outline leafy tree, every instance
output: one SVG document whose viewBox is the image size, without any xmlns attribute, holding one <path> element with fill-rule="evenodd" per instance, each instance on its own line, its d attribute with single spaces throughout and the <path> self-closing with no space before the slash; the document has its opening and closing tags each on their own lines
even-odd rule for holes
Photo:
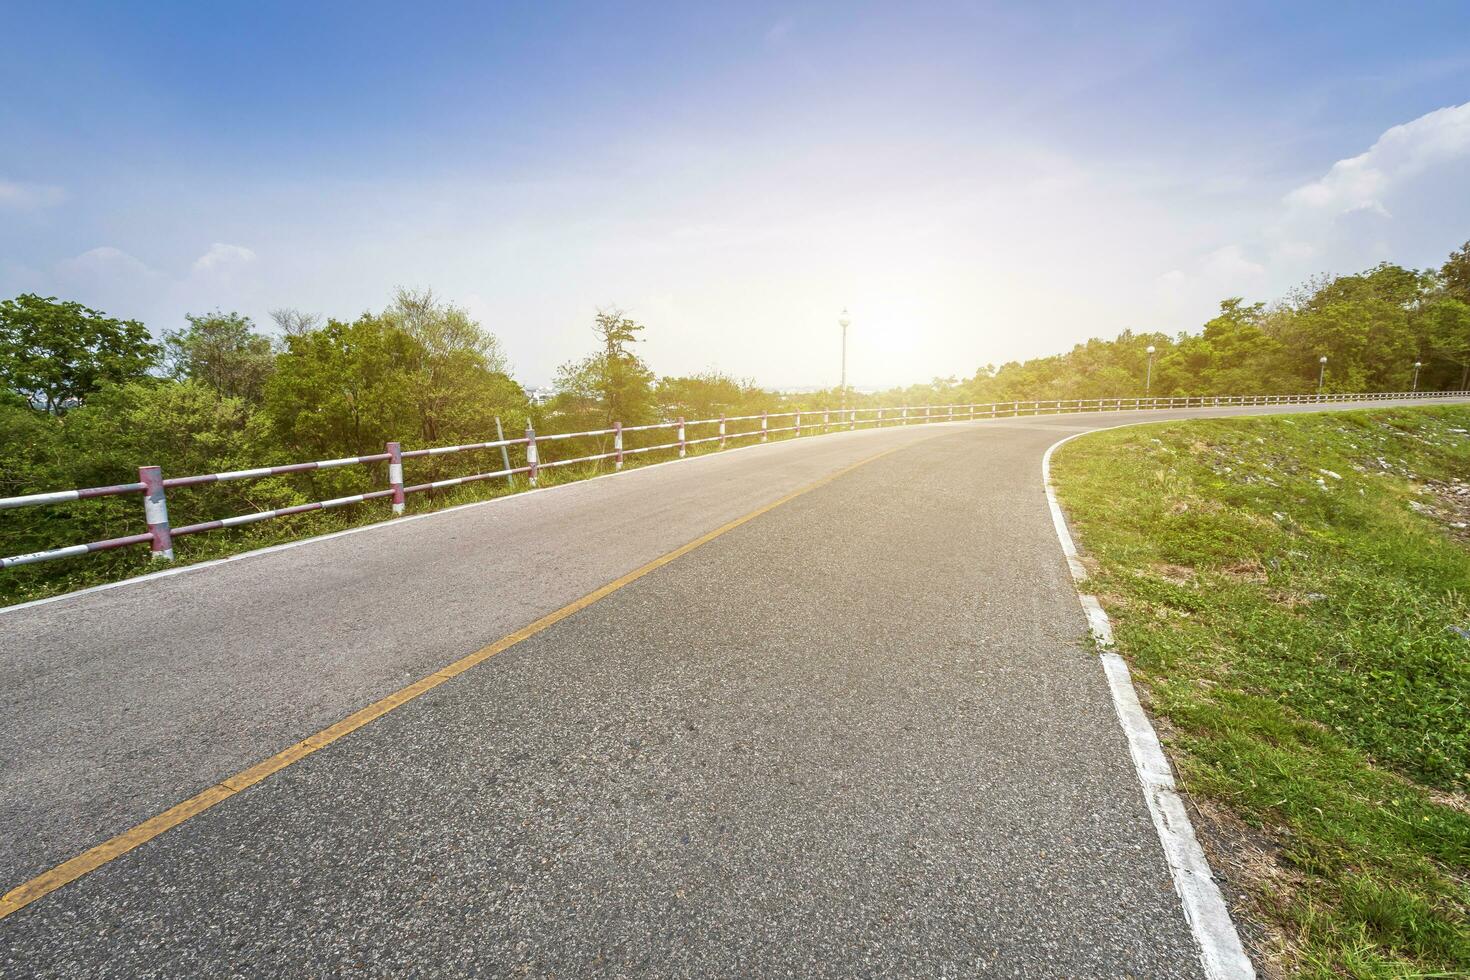
<svg viewBox="0 0 1470 980">
<path fill-rule="evenodd" d="M 60 443 L 62 429 L 60 420 L 36 411 L 21 400 L 0 402 L 0 496 L 12 496 L 54 489 L 62 484 L 56 482 L 57 471 L 69 457 Z M 22 549 L 12 544 L 7 544 L 6 555 Z"/>
<path fill-rule="evenodd" d="M 654 390 L 654 398 L 660 414 L 665 418 L 709 419 L 723 415 L 741 415 L 752 414 L 775 407 L 775 400 L 766 392 L 749 380 L 739 380 L 714 371 L 694 376 L 662 378 L 658 380 Z"/>
<path fill-rule="evenodd" d="M 509 377 L 507 361 L 497 338 L 474 321 L 465 310 L 439 300 L 429 291 L 417 292 L 400 289 L 383 316 L 414 341 L 411 359 L 401 364 L 408 390 L 417 410 L 419 435 L 427 445 L 447 441 L 482 441 L 491 437 L 497 416 L 517 427 L 522 423 L 528 406 L 523 390 Z"/>
<path fill-rule="evenodd" d="M 227 397 L 239 398 L 256 405 L 262 400 L 265 385 L 275 368 L 275 350 L 270 338 L 255 332 L 253 322 L 242 314 L 217 312 L 211 314 L 186 316 L 189 326 L 185 330 L 164 332 L 163 341 L 165 355 L 171 374 L 177 378 L 198 380 Z"/>
<path fill-rule="evenodd" d="M 1180 357 L 1197 383 L 1185 385 L 1185 394 L 1202 393 L 1255 394 L 1278 389 L 1287 381 L 1276 376 L 1275 366 L 1282 358 L 1282 346 L 1262 329 L 1267 314 L 1263 303 L 1247 305 L 1239 297 L 1222 301 L 1220 315 L 1207 322 L 1200 335 L 1182 340 L 1179 345 Z"/>
<path fill-rule="evenodd" d="M 1439 273 L 1445 289 L 1452 297 L 1466 303 L 1470 303 L 1470 241 L 1467 241 L 1462 247 L 1452 253 L 1441 268 Z"/>
<path fill-rule="evenodd" d="M 1346 391 L 1383 390 L 1408 387 L 1409 377 L 1421 350 L 1413 316 L 1428 284 L 1425 275 L 1385 263 L 1365 273 L 1322 280 L 1312 292 L 1273 322 L 1284 352 L 1293 358 L 1298 376 L 1315 382 L 1319 356 L 1328 356 L 1327 390 Z"/>
<path fill-rule="evenodd" d="M 644 327 L 614 309 L 598 312 L 593 329 L 600 343 L 601 351 L 582 360 L 565 364 L 559 368 L 555 382 L 558 395 L 552 407 L 553 411 L 606 428 L 618 420 L 626 424 L 643 424 L 653 420 L 655 412 L 652 384 L 655 375 L 633 349 Z"/>
<path fill-rule="evenodd" d="M 1459 367 L 1457 390 L 1464 390 L 1470 386 L 1470 304 L 1455 298 L 1443 297 L 1426 307 L 1422 316 L 1426 324 L 1428 347 L 1434 357 Z"/>
<path fill-rule="evenodd" d="M 0 302 L 0 384 L 53 415 L 79 404 L 106 382 L 118 383 L 144 377 L 161 353 L 140 321 L 115 319 L 78 303 L 24 293 L 14 299 Z"/>
<path fill-rule="evenodd" d="M 264 422 L 243 399 L 222 394 L 216 387 L 188 378 L 181 382 L 151 380 L 103 387 L 83 407 L 68 413 L 64 421 L 65 442 L 75 459 L 73 474 L 83 485 L 136 479 L 137 465 L 158 464 L 175 476 L 257 466 L 278 456 Z M 254 480 L 234 488 L 238 493 L 253 493 L 260 487 Z M 179 499 L 196 499 L 200 494 L 193 489 Z"/>
<path fill-rule="evenodd" d="M 313 456 L 378 453 L 386 440 L 399 439 L 418 428 L 418 417 L 404 365 L 417 362 L 423 355 L 419 343 L 386 317 L 364 314 L 352 323 L 329 319 L 324 328 L 287 338 L 273 375 L 266 384 L 264 406 L 282 443 Z"/>
</svg>

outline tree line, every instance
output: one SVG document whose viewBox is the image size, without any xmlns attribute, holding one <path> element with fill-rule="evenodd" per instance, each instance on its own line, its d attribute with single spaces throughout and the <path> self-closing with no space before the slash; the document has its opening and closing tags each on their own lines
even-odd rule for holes
<svg viewBox="0 0 1470 980">
<path fill-rule="evenodd" d="M 638 352 L 644 326 L 615 309 L 596 315 L 589 354 L 557 369 L 552 400 L 538 405 L 513 378 L 499 340 L 465 311 L 425 291 L 399 290 L 385 310 L 341 320 L 285 309 L 273 312 L 274 334 L 234 311 L 190 314 L 185 326 L 154 339 L 145 325 L 64 300 L 27 294 L 0 302 L 0 496 L 133 481 L 139 464 L 160 464 L 168 475 L 184 475 L 381 452 L 389 438 L 413 447 L 487 441 L 499 425 L 512 437 L 533 424 L 539 432 L 568 432 L 675 419 L 780 411 L 1063 398 L 1132 397 L 1143 393 L 1149 346 L 1154 346 L 1151 393 L 1159 396 L 1298 392 L 1316 389 L 1320 356 L 1329 357 L 1324 386 L 1330 391 L 1407 390 L 1418 362 L 1421 389 L 1470 388 L 1470 248 L 1467 242 L 1437 269 L 1413 270 L 1386 263 L 1357 274 L 1314 279 L 1272 305 L 1232 298 L 1197 332 L 1126 331 L 1112 340 L 1092 339 L 1066 352 L 874 394 L 834 389 L 786 395 L 718 373 L 659 377 Z M 382 476 L 350 468 L 197 489 L 181 504 L 184 519 L 206 519 L 380 487 Z M 0 512 L 0 549 L 11 554 L 133 530 L 135 501 L 110 500 L 79 507 Z M 482 461 L 435 458 L 429 478 L 486 467 Z"/>
</svg>

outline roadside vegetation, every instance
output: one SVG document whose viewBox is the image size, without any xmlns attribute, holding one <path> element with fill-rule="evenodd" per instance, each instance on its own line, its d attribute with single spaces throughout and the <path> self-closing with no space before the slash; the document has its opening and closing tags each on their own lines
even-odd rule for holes
<svg viewBox="0 0 1470 980">
<path fill-rule="evenodd" d="M 1117 646 L 1131 665 L 1186 791 L 1201 811 L 1200 830 L 1248 941 L 1269 976 L 1458 977 L 1470 975 L 1470 408 L 1417 408 L 1142 425 L 1091 435 L 1057 451 L 1053 477 L 1092 574 L 1090 585 L 1114 620 Z"/>
<path fill-rule="evenodd" d="M 1330 391 L 1407 390 L 1416 380 L 1424 391 L 1466 387 L 1470 371 L 1470 247 L 1469 242 L 1433 271 L 1384 264 L 1356 275 L 1321 278 L 1272 305 L 1229 298 L 1199 332 L 1126 331 L 1113 340 L 1091 340 L 1062 355 L 980 368 L 974 374 L 875 393 L 836 389 L 783 394 L 726 375 L 659 376 L 640 354 L 644 325 L 612 308 L 594 316 L 588 354 L 559 367 L 550 392 L 530 393 L 516 380 L 497 337 L 461 309 L 425 291 L 400 290 L 385 309 L 342 320 L 281 308 L 269 330 L 236 312 L 190 314 L 183 325 L 147 325 L 62 299 L 26 294 L 0 302 L 0 497 L 134 482 L 140 465 L 158 465 L 170 477 L 380 453 L 389 439 L 409 449 L 490 441 L 500 429 L 515 438 L 530 424 L 542 435 L 674 420 L 800 410 L 1142 395 L 1152 345 L 1151 393 L 1159 396 L 1306 392 L 1318 387 L 1319 355 L 1331 355 L 1324 386 Z M 175 526 L 378 490 L 386 485 L 382 464 L 196 487 L 169 496 L 170 517 Z M 0 511 L 0 555 L 16 555 L 137 533 L 142 529 L 137 497 L 90 500 L 77 505 Z M 193 561 L 386 518 L 389 505 L 380 502 L 178 539 L 179 561 Z M 0 570 L 0 605 L 137 574 L 151 565 L 142 548 Z M 408 461 L 408 482 L 425 482 L 500 469 L 494 450 Z M 511 491 L 499 482 L 410 497 L 412 509 L 433 508 Z M 548 460 L 609 450 L 608 440 L 547 443 Z M 628 449 L 667 440 L 666 433 L 630 433 Z M 574 474 L 547 470 L 547 480 L 565 480 Z"/>
</svg>

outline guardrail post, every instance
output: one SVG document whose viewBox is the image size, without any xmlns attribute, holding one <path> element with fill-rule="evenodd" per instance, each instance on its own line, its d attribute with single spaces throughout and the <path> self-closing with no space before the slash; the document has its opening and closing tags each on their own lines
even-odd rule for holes
<svg viewBox="0 0 1470 980">
<path fill-rule="evenodd" d="M 763 411 L 761 421 L 761 442 L 768 442 L 768 411 Z"/>
<path fill-rule="evenodd" d="M 391 441 L 386 443 L 385 448 L 389 458 L 388 475 L 389 485 L 392 492 L 392 512 L 395 516 L 403 514 L 405 510 L 405 501 L 402 460 L 400 443 Z"/>
<path fill-rule="evenodd" d="M 799 439 L 801 435 L 801 412 L 798 410 L 795 414 L 795 419 L 794 423 L 795 427 L 795 437 Z"/>
<path fill-rule="evenodd" d="M 856 420 L 857 408 L 849 409 L 848 424 L 849 422 L 849 430 L 854 430 L 856 426 Z"/>
<path fill-rule="evenodd" d="M 727 434 L 726 417 L 722 413 L 719 423 L 719 430 L 720 448 L 724 449 L 726 445 Z"/>
<path fill-rule="evenodd" d="M 529 482 L 531 487 L 536 487 L 538 483 L 539 459 L 535 433 L 533 427 L 528 425 L 526 431 L 527 446 L 526 451 L 527 464 L 529 469 Z"/>
<path fill-rule="evenodd" d="M 686 445 L 686 440 L 685 419 L 681 416 L 678 420 L 677 434 L 678 446 L 678 454 L 680 458 L 684 458 L 687 452 Z"/>
<path fill-rule="evenodd" d="M 167 511 L 165 490 L 159 466 L 144 466 L 139 468 L 139 480 L 144 486 L 144 506 L 147 529 L 151 537 L 151 557 L 156 560 L 172 560 L 174 556 L 171 531 Z"/>
<path fill-rule="evenodd" d="M 906 426 L 908 422 L 908 408 L 906 405 L 902 407 L 901 412 L 900 421 L 902 426 Z"/>
<path fill-rule="evenodd" d="M 614 440 L 615 462 L 615 470 L 621 470 L 624 463 L 624 454 L 622 424 L 620 421 L 614 423 Z M 722 433 L 723 431 L 723 421 L 722 423 Z"/>
<path fill-rule="evenodd" d="M 503 463 L 503 469 L 506 470 L 506 479 L 507 485 L 513 487 L 514 483 L 514 474 L 510 472 L 511 468 L 508 446 L 502 444 L 500 447 Z M 497 441 L 504 443 L 505 439 L 502 424 L 500 418 L 496 415 L 495 422 L 496 420 Z"/>
</svg>

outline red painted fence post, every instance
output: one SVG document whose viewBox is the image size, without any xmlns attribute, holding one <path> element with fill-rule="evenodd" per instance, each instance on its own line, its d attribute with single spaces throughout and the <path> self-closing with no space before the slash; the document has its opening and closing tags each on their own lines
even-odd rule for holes
<svg viewBox="0 0 1470 980">
<path fill-rule="evenodd" d="M 614 423 L 615 470 L 622 470 L 624 462 L 624 454 L 622 424 L 620 421 Z"/>
<path fill-rule="evenodd" d="M 160 466 L 144 466 L 139 468 L 139 480 L 144 486 L 144 505 L 147 528 L 151 538 L 151 557 L 156 560 L 172 560 L 174 556 L 171 531 L 168 517 L 165 492 Z"/>
<path fill-rule="evenodd" d="M 385 449 L 389 457 L 388 478 L 391 491 L 392 513 L 396 516 L 404 514 L 405 508 L 405 499 L 401 450 L 400 443 L 391 441 L 386 443 Z"/>
<path fill-rule="evenodd" d="M 527 444 L 526 449 L 526 454 L 529 471 L 529 482 L 532 487 L 537 487 L 539 467 L 539 462 L 536 438 L 533 427 L 528 425 L 526 431 Z"/>
</svg>

